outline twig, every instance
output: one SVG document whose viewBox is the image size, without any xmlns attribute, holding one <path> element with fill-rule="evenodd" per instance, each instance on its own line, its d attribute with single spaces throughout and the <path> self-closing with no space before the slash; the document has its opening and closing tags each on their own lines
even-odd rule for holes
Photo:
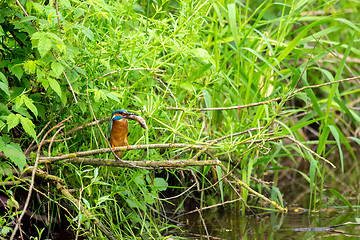
<svg viewBox="0 0 360 240">
<path fill-rule="evenodd" d="M 51 148 L 53 143 L 56 136 L 65 126 L 63 126 L 59 127 L 59 128 L 56 132 L 51 139 L 48 149 L 48 156 L 51 157 Z"/>
<path fill-rule="evenodd" d="M 284 136 L 269 137 L 271 138 L 263 139 L 256 139 L 235 143 L 238 144 L 249 144 L 262 142 L 267 141 L 267 142 L 271 141 L 275 141 L 286 138 L 292 141 L 308 151 L 312 154 L 329 164 L 334 168 L 336 168 L 337 167 L 328 160 L 307 147 L 303 144 L 299 142 L 290 136 L 286 135 L 282 135 Z"/>
<path fill-rule="evenodd" d="M 66 207 L 62 206 L 60 203 L 53 199 L 52 199 L 44 193 L 34 187 L 33 189 L 38 193 L 42 195 L 49 200 L 60 206 L 63 210 L 67 212 L 71 218 L 75 218 L 73 216 Z M 26 180 L 18 178 L 19 177 L 13 176 L 16 178 L 20 181 L 25 183 L 26 185 L 30 186 L 30 185 Z M 53 177 L 48 177 L 50 178 L 45 177 L 44 179 L 53 179 Z M 46 172 L 45 174 L 47 174 Z M 56 177 L 55 175 L 54 177 Z"/>
<path fill-rule="evenodd" d="M 348 71 L 352 77 L 355 77 L 355 75 L 352 71 L 347 64 L 348 60 L 347 58 L 344 65 L 345 67 Z M 327 34 L 324 35 L 328 42 L 331 48 L 332 46 L 333 48 L 333 45 L 330 40 Z M 335 55 L 339 58 L 344 58 L 344 56 L 340 56 L 340 55 L 336 49 L 334 49 L 334 51 Z M 323 25 L 319 25 L 319 26 L 322 32 L 324 30 L 322 26 Z M 359 81 L 358 82 L 359 84 Z"/>
<path fill-rule="evenodd" d="M 226 201 L 222 203 L 215 204 L 210 206 L 202 207 L 201 210 L 205 210 L 221 206 L 242 200 L 243 199 L 239 198 L 237 199 Z M 186 212 L 182 214 L 175 216 L 174 219 L 176 219 L 186 215 L 194 213 L 198 211 L 199 210 L 191 210 L 193 211 Z"/>
<path fill-rule="evenodd" d="M 46 181 L 50 181 L 62 183 L 62 184 L 65 183 L 64 179 L 61 178 L 54 175 L 51 175 L 40 169 L 33 167 L 29 167 L 26 171 L 26 172 L 31 173 L 35 170 L 35 173 L 36 177 L 40 178 Z"/>
<path fill-rule="evenodd" d="M 230 176 L 235 180 L 236 180 L 237 184 L 243 187 L 251 193 L 267 202 L 268 203 L 272 205 L 276 208 L 282 212 L 287 212 L 287 208 L 284 208 L 280 206 L 280 205 L 273 201 L 269 199 L 263 195 L 257 192 L 251 188 L 245 183 L 238 178 L 233 174 L 231 172 Z M 227 170 L 226 167 L 222 164 L 218 165 L 221 167 L 224 172 L 228 171 Z"/>
<path fill-rule="evenodd" d="M 181 225 L 181 222 L 174 220 L 173 219 L 168 217 L 167 215 L 162 213 L 157 209 L 153 208 L 150 204 L 146 203 L 146 206 L 154 212 L 154 213 L 159 215 L 168 221 L 175 223 L 177 225 Z"/>
<path fill-rule="evenodd" d="M 30 185 L 27 197 L 25 202 L 23 211 L 20 216 L 18 220 L 18 225 L 17 223 L 12 234 L 10 238 L 10 240 L 13 240 L 19 227 L 21 223 L 21 221 L 25 213 L 30 201 L 30 199 L 35 182 L 35 178 L 37 166 L 39 161 L 40 150 L 44 140 L 45 140 L 48 134 L 53 130 L 61 126 L 63 126 L 61 125 L 71 117 L 69 117 L 67 118 L 56 125 L 47 132 L 46 132 L 41 141 L 38 147 L 36 158 L 34 166 L 32 173 L 31 181 L 31 185 Z"/>
<path fill-rule="evenodd" d="M 57 0 L 55 0 L 54 3 L 55 8 L 58 22 L 59 28 L 59 38 L 61 38 L 61 27 L 62 29 L 60 22 L 58 10 Z"/>
<path fill-rule="evenodd" d="M 45 125 L 37 136 L 38 139 L 41 135 L 42 135 L 44 131 L 52 121 L 52 119 L 49 121 L 48 121 L 46 125 Z M 35 141 L 34 139 L 26 150 L 24 154 L 25 155 L 27 155 L 31 149 L 33 144 L 35 143 Z"/>
<path fill-rule="evenodd" d="M 72 202 L 73 202 L 76 207 L 79 207 L 79 210 L 84 213 L 90 218 L 93 219 L 93 220 L 95 224 L 108 238 L 112 240 L 116 240 L 116 238 L 112 235 L 110 231 L 108 231 L 104 225 L 90 212 L 85 208 L 84 207 L 79 200 L 72 196 L 70 192 L 69 192 L 67 188 L 59 183 L 56 183 L 56 188 L 67 198 Z"/>
<path fill-rule="evenodd" d="M 261 102 L 243 105 L 234 106 L 228 107 L 208 108 L 195 108 L 187 109 L 179 107 L 166 107 L 165 110 L 189 111 L 209 111 L 228 110 L 239 109 L 248 108 L 261 105 L 270 104 L 271 102 L 278 101 L 282 99 L 281 97 L 278 97 L 273 99 Z M 289 98 L 299 92 L 309 89 L 321 87 L 338 83 L 350 81 L 360 79 L 360 75 L 356 77 L 348 78 L 322 84 L 307 86 L 301 88 L 291 93 L 288 97 Z"/>
<path fill-rule="evenodd" d="M 178 102 L 176 98 L 173 94 L 172 92 L 164 83 L 160 78 L 154 77 L 154 79 L 155 79 L 161 83 L 165 88 L 168 92 L 169 91 L 170 96 L 174 99 L 176 106 L 177 107 L 179 106 Z M 176 119 L 178 112 L 176 112 L 172 120 L 173 123 Z"/>
<path fill-rule="evenodd" d="M 132 68 L 130 69 L 124 69 L 124 71 L 129 71 L 144 70 L 151 71 L 162 72 L 166 72 L 166 70 L 157 69 L 145 68 Z M 113 71 L 105 74 L 101 76 L 100 77 L 93 80 L 93 82 L 95 82 L 105 77 L 116 73 L 120 73 L 122 71 L 121 69 L 119 70 Z"/>
<path fill-rule="evenodd" d="M 114 167 L 135 168 L 155 169 L 172 168 L 179 168 L 191 166 L 201 166 L 216 165 L 220 165 L 222 161 L 216 160 L 205 160 L 199 161 L 195 160 L 185 159 L 173 161 L 150 161 L 152 160 L 144 161 L 128 161 L 122 160 L 122 161 L 106 159 L 98 158 L 75 158 L 71 159 L 65 160 L 65 162 L 70 162 L 74 164 L 82 164 L 96 166 L 110 166 Z"/>
<path fill-rule="evenodd" d="M 241 154 L 239 161 L 237 161 L 236 165 L 226 174 L 220 179 L 216 182 L 210 186 L 202 189 L 199 191 L 204 191 L 209 189 L 215 186 L 219 183 L 224 179 L 228 177 L 237 167 L 240 163 L 242 159 L 243 155 L 244 155 L 249 152 L 253 150 L 253 149 L 257 147 L 255 146 L 252 147 L 246 151 Z"/>
<path fill-rule="evenodd" d="M 204 227 L 206 234 L 207 239 L 210 239 L 209 235 L 205 222 L 199 209 L 196 207 L 196 209 L 199 215 L 202 222 L 202 224 Z"/>
<path fill-rule="evenodd" d="M 129 149 L 125 146 L 121 147 L 117 147 L 116 146 L 115 151 L 135 150 L 142 149 L 154 149 L 161 148 L 159 149 L 166 148 L 187 148 L 198 149 L 202 148 L 205 144 L 197 145 L 182 143 L 170 143 L 168 144 L 161 144 L 139 145 L 131 145 Z M 112 152 L 112 147 L 111 149 L 107 148 L 103 148 L 99 149 L 81 152 L 68 154 L 60 156 L 50 157 L 40 157 L 40 163 L 53 162 L 54 162 L 66 159 L 71 159 L 77 157 L 81 157 L 99 154 L 107 153 Z"/>
<path fill-rule="evenodd" d="M 289 136 L 283 136 L 286 138 L 292 141 L 297 144 L 301 147 L 305 149 L 315 156 L 329 164 L 334 168 L 336 168 L 336 166 L 328 160 L 325 158 L 321 156 L 300 142 Z"/>
<path fill-rule="evenodd" d="M 74 128 L 66 132 L 66 136 L 67 135 L 73 134 L 78 131 L 88 127 L 91 126 L 101 123 L 105 122 L 110 120 L 110 117 L 106 117 L 108 118 L 104 118 L 88 123 L 84 124 L 80 126 Z M 63 134 L 60 134 L 60 136 L 64 136 L 65 134 L 65 133 L 61 133 Z"/>
<path fill-rule="evenodd" d="M 148 195 L 155 199 L 162 201 L 167 201 L 173 199 L 175 199 L 183 195 L 189 191 L 197 184 L 195 183 L 186 190 L 180 194 L 172 197 L 166 198 L 158 198 L 154 196 L 152 196 L 149 192 Z"/>
<path fill-rule="evenodd" d="M 231 138 L 237 136 L 247 133 L 250 133 L 252 131 L 260 130 L 264 128 L 265 127 L 260 127 L 258 128 L 251 128 L 244 131 L 232 134 L 227 135 L 216 139 L 207 141 L 208 142 L 214 141 L 218 142 L 227 138 Z"/>
</svg>

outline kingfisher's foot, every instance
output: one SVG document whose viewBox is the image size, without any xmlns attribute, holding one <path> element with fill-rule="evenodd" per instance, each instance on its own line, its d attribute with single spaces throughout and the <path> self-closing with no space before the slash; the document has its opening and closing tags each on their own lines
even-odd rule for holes
<svg viewBox="0 0 360 240">
<path fill-rule="evenodd" d="M 129 151 L 130 147 L 130 146 L 127 142 L 127 148 Z"/>
</svg>

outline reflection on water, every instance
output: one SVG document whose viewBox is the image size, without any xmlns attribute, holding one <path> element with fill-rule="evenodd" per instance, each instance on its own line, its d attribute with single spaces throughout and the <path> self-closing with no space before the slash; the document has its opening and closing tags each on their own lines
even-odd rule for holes
<svg viewBox="0 0 360 240">
<path fill-rule="evenodd" d="M 321 238 L 325 237 L 330 239 L 334 238 L 339 239 L 360 239 L 360 226 L 356 225 L 348 225 L 336 228 L 334 232 L 319 231 L 320 229 L 309 229 L 314 228 L 328 227 L 349 222 L 356 222 L 355 218 L 359 217 L 359 212 L 345 212 L 340 210 L 338 211 L 324 212 L 313 214 L 306 213 L 296 214 L 290 214 L 272 213 L 255 216 L 248 216 L 235 212 L 207 211 L 202 214 L 210 239 L 308 239 Z M 182 221 L 185 225 L 182 228 L 183 232 L 175 235 L 181 236 L 190 239 L 207 239 L 205 227 L 198 214 L 193 214 L 183 218 Z"/>
</svg>

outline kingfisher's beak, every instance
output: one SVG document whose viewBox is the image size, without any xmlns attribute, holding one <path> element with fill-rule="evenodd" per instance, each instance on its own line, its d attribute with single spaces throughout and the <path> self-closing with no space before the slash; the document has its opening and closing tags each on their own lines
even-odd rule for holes
<svg viewBox="0 0 360 240">
<path fill-rule="evenodd" d="M 147 126 L 145 120 L 140 116 L 133 113 L 126 112 L 128 113 L 123 113 L 122 112 L 121 117 L 134 120 L 138 122 L 142 128 L 147 129 Z"/>
</svg>

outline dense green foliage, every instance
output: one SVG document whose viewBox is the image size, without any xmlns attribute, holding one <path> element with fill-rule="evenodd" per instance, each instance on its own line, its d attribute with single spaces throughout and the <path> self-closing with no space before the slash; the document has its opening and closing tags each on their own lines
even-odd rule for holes
<svg viewBox="0 0 360 240">
<path fill-rule="evenodd" d="M 149 129 L 145 132 L 136 123 L 130 123 L 129 144 L 184 143 L 197 144 L 253 128 L 257 130 L 229 138 L 210 147 L 212 153 L 200 155 L 199 160 L 212 158 L 221 159 L 229 171 L 236 165 L 233 174 L 256 190 L 283 205 L 283 195 L 278 188 L 287 184 L 282 181 L 281 172 L 299 173 L 308 183 L 310 194 L 307 207 L 317 209 L 323 207 L 322 196 L 326 193 L 334 202 L 351 205 L 336 189 L 326 192 L 323 183 L 334 180 L 350 167 L 353 175 L 358 173 L 356 152 L 360 139 L 355 133 L 360 125 L 359 104 L 360 92 L 358 79 L 304 90 L 293 95 L 294 91 L 302 87 L 332 82 L 359 75 L 360 70 L 356 64 L 360 57 L 359 46 L 359 6 L 350 1 L 288 1 L 275 3 L 268 1 L 246 1 L 241 3 L 229 1 L 105 1 L 101 0 L 89 1 L 66 0 L 26 1 L 0 1 L 0 151 L 4 160 L 0 163 L 2 181 L 19 180 L 11 173 L 14 168 L 24 169 L 34 163 L 34 154 L 25 151 L 33 140 L 39 143 L 44 133 L 39 134 L 48 122 L 52 126 L 70 116 L 62 135 L 56 135 L 61 141 L 53 143 L 51 149 L 43 146 L 41 154 L 54 156 L 106 147 L 106 142 L 95 125 L 67 137 L 66 132 L 74 127 L 94 121 L 90 104 L 97 119 L 109 117 L 114 110 L 122 108 L 137 113 L 145 118 Z M 153 197 L 163 198 L 179 194 L 191 186 L 195 175 L 201 187 L 208 187 L 225 174 L 219 167 L 193 167 L 185 169 L 158 170 L 130 169 L 73 165 L 65 161 L 50 165 L 49 172 L 64 179 L 68 189 L 76 189 L 73 195 L 117 237 L 147 236 L 154 239 L 162 235 L 169 227 L 156 212 L 165 214 L 164 205 L 172 206 L 174 213 L 187 209 L 187 198 L 193 198 L 202 207 L 238 198 L 232 187 L 225 181 L 206 191 L 183 195 L 173 202 L 157 200 Z M 185 149 L 151 149 L 147 151 L 128 151 L 122 155 L 125 160 L 168 160 Z M 94 237 L 102 235 L 81 211 L 72 211 L 73 216 L 67 216 L 76 234 L 87 234 L 90 228 Z M 2 187 L 2 193 L 16 203 L 18 189 L 29 186 L 19 185 Z M 266 101 L 271 101 L 258 106 L 227 110 L 199 111 L 194 109 L 238 106 Z M 239 194 L 250 207 L 260 208 L 259 199 L 248 195 L 246 190 L 238 190 Z M 10 220 L 16 213 L 11 211 L 0 219 L 4 235 L 10 228 Z M 55 190 L 47 190 L 46 185 L 38 187 L 50 198 L 59 202 L 63 197 Z M 336 156 L 336 171 L 308 149 L 324 157 Z M 59 204 L 51 202 L 51 214 L 55 219 L 60 209 Z M 181 155 L 182 159 L 192 158 L 197 152 L 189 151 Z M 241 201 L 236 207 L 244 212 L 247 208 Z M 180 111 L 165 109 L 176 105 L 184 110 Z M 104 133 L 109 130 L 106 122 L 100 125 Z M 252 179 L 271 180 L 272 185 Z M 101 154 L 102 158 L 113 158 L 112 154 Z M 43 214 L 42 209 L 34 207 L 33 211 Z M 290 141 L 283 136 L 289 136 L 299 142 Z"/>
</svg>

